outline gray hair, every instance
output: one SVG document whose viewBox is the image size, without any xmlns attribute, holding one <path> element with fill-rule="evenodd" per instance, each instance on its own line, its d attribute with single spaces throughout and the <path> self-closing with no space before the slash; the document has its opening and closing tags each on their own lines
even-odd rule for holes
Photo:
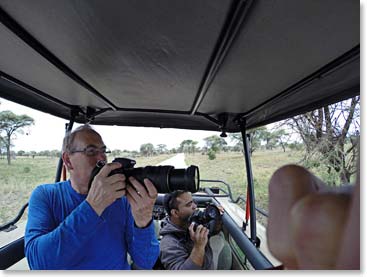
<svg viewBox="0 0 367 277">
<path fill-rule="evenodd" d="M 67 133 L 64 138 L 63 141 L 62 152 L 68 152 L 72 151 L 72 150 L 74 143 L 75 138 L 78 133 L 85 132 L 90 132 L 100 136 L 98 132 L 93 129 L 89 124 L 85 124 L 81 126 L 80 126 L 72 131 Z"/>
</svg>

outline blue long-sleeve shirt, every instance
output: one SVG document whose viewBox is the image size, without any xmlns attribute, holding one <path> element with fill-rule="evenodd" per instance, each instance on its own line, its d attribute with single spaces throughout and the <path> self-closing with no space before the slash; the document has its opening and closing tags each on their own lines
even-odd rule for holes
<svg viewBox="0 0 367 277">
<path fill-rule="evenodd" d="M 135 226 L 129 203 L 124 196 L 105 209 L 101 216 L 97 215 L 86 200 L 86 196 L 78 193 L 71 187 L 70 180 L 61 183 L 41 185 L 37 187 L 32 194 L 29 203 L 28 220 L 25 233 L 25 252 L 30 269 L 131 269 L 127 259 L 127 252 L 138 267 L 144 269 L 151 269 L 158 258 L 159 252 L 159 244 L 156 238 L 153 223 L 145 228 L 140 229 Z"/>
</svg>

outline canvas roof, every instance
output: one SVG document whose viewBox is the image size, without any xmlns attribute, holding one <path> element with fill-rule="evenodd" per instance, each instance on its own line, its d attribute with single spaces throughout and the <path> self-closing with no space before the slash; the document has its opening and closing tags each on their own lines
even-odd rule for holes
<svg viewBox="0 0 367 277">
<path fill-rule="evenodd" d="M 0 97 L 67 119 L 75 116 L 76 123 L 89 122 L 93 124 L 210 130 L 239 131 L 240 122 L 245 122 L 248 129 L 269 123 L 360 94 L 360 9 L 358 1 L 332 0 L 315 1 L 303 0 L 273 0 L 246 1 L 212 0 L 102 1 L 93 0 L 75 1 L 71 0 L 55 1 L 38 0 L 28 1 L 0 0 Z"/>
</svg>

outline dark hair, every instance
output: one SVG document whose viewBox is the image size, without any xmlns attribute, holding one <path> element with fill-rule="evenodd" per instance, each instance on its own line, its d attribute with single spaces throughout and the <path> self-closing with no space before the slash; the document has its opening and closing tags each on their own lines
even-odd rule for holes
<svg viewBox="0 0 367 277">
<path fill-rule="evenodd" d="M 181 190 L 177 190 L 170 193 L 167 193 L 164 197 L 164 205 L 165 209 L 169 216 L 171 215 L 171 210 L 174 209 L 178 209 L 178 204 L 177 198 L 183 194 L 184 193 L 189 192 L 187 191 Z"/>
</svg>

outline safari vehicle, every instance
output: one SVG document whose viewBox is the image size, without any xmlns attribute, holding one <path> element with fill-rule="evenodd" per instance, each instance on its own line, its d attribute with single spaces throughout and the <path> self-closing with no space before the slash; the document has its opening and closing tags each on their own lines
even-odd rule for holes
<svg viewBox="0 0 367 277">
<path fill-rule="evenodd" d="M 224 205 L 224 234 L 232 250 L 233 260 L 231 269 L 269 269 L 279 266 L 279 262 L 273 258 L 266 248 L 266 237 L 262 236 L 256 218 L 257 212 L 248 142 L 248 130 L 271 123 L 355 96 L 360 94 L 360 52 L 359 3 L 355 1 L 336 0 L 328 1 L 290 0 L 272 1 L 264 0 L 106 1 L 44 1 L 40 0 L 26 1 L 0 0 L 0 97 L 67 120 L 67 130 L 71 130 L 74 122 L 98 125 L 135 126 L 216 131 L 221 134 L 242 132 L 248 186 L 242 189 L 247 201 L 249 225 L 244 231 L 245 213 L 231 197 L 230 185 L 226 192 L 210 190 L 212 183 L 202 181 L 200 195 L 195 196 L 200 203 L 209 202 Z M 5 270 L 24 258 L 24 239 L 20 238 L 0 248 L 0 267 Z M 62 163 L 61 159 L 56 172 L 56 181 L 61 179 Z M 158 215 L 162 209 L 161 194 L 156 204 Z M 16 219 L 3 228 L 16 224 Z"/>
</svg>

